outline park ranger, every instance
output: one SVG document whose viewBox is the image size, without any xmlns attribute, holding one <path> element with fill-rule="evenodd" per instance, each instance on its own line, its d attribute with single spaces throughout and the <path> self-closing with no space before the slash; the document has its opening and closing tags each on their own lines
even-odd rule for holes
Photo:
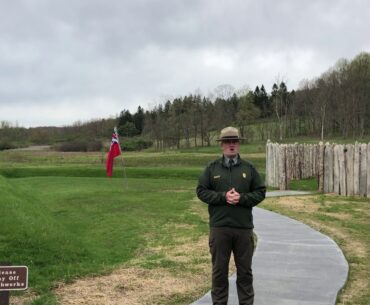
<svg viewBox="0 0 370 305">
<path fill-rule="evenodd" d="M 212 258 L 212 286 L 211 297 L 214 305 L 226 305 L 228 300 L 228 269 L 231 252 L 233 253 L 237 271 L 237 291 L 240 305 L 252 305 L 254 300 L 253 277 L 251 268 L 253 251 L 253 223 L 252 208 L 261 202 L 265 197 L 266 189 L 259 174 L 253 165 L 249 162 L 240 158 L 240 140 L 239 131 L 233 127 L 225 127 L 221 132 L 219 139 L 223 153 L 222 157 L 210 163 L 200 177 L 196 191 L 199 199 L 208 204 L 210 230 L 209 239 L 209 245 Z"/>
</svg>

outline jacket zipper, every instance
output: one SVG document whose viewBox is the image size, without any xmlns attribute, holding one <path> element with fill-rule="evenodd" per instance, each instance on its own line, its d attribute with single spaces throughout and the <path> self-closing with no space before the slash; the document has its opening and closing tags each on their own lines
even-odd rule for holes
<svg viewBox="0 0 370 305">
<path fill-rule="evenodd" d="M 229 174 L 230 178 L 229 176 L 229 183 L 231 189 L 232 186 L 232 174 L 231 173 L 232 167 L 233 166 L 229 167 Z"/>
</svg>

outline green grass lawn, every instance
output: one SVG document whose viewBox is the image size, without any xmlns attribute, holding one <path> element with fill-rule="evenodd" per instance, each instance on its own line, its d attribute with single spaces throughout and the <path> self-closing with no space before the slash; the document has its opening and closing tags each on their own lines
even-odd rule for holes
<svg viewBox="0 0 370 305">
<path fill-rule="evenodd" d="M 30 274 L 29 289 L 40 297 L 32 303 L 39 305 L 56 304 L 55 287 L 62 283 L 71 283 L 74 279 L 90 275 L 106 274 L 120 267 L 133 265 L 150 270 L 166 270 L 175 276 L 185 278 L 187 282 L 201 283 L 195 290 L 169 296 L 155 304 L 188 304 L 209 288 L 210 263 L 206 239 L 208 228 L 205 205 L 193 201 L 197 179 L 206 164 L 220 155 L 220 147 L 214 147 L 189 150 L 160 152 L 132 152 L 123 154 L 127 180 L 123 181 L 122 159 L 116 158 L 113 179 L 105 178 L 104 153 L 76 153 L 13 151 L 0 152 L 0 261 L 9 261 L 13 264 L 28 265 Z M 314 199 L 302 206 L 311 208 L 294 209 L 290 201 L 268 199 L 262 206 L 304 221 L 334 238 L 343 249 L 351 267 L 350 278 L 343 295 L 337 304 L 370 304 L 369 296 L 358 292 L 360 287 L 369 290 L 370 267 L 369 256 L 369 200 L 314 195 Z M 263 144 L 242 145 L 242 156 L 253 162 L 263 177 L 265 172 L 265 160 Z M 317 190 L 317 182 L 314 178 L 302 181 L 291 181 L 291 189 Z M 361 254 L 352 251 L 356 245 L 363 245 Z M 203 274 L 197 282 L 192 276 Z M 342 237 L 335 236 L 335 232 L 343 232 Z M 358 243 L 347 243 L 347 239 Z"/>
<path fill-rule="evenodd" d="M 211 147 L 180 151 L 154 152 L 124 152 L 121 157 L 115 158 L 115 163 L 118 168 L 122 166 L 122 162 L 127 167 L 177 167 L 194 167 L 201 168 L 207 165 L 211 161 L 221 156 L 221 151 L 220 147 Z M 106 153 L 89 152 L 83 153 L 53 152 L 55 151 L 2 151 L 0 154 L 0 164 L 3 167 L 22 165 L 22 167 L 29 166 L 47 166 L 70 165 L 82 167 L 87 166 L 89 167 L 94 166 L 101 169 L 104 168 Z M 257 166 L 265 167 L 265 151 L 260 151 L 260 145 L 243 145 L 241 148 L 241 155 L 249 160 Z"/>
<path fill-rule="evenodd" d="M 57 301 L 52 289 L 61 282 L 70 282 L 75 278 L 93 274 L 106 273 L 122 265 L 128 264 L 142 252 L 146 252 L 148 248 L 175 245 L 180 240 L 196 240 L 207 235 L 208 223 L 192 210 L 192 200 L 195 196 L 195 188 L 197 179 L 206 164 L 220 155 L 220 147 L 205 151 L 184 151 L 124 153 L 123 158 L 127 179 L 123 182 L 122 158 L 116 158 L 113 179 L 105 178 L 104 157 L 103 153 L 65 153 L 49 151 L 5 151 L 0 153 L 0 188 L 2 192 L 0 199 L 0 249 L 1 259 L 15 264 L 28 265 L 30 272 L 30 290 L 40 296 L 33 304 L 53 304 Z M 199 263 L 209 265 L 209 258 L 200 256 L 194 259 L 195 264 L 184 264 L 169 260 L 165 253 L 157 253 L 141 259 L 140 265 L 146 268 L 169 268 L 171 272 L 191 270 Z M 194 295 L 182 295 L 173 297 L 174 304 L 185 304 L 193 301 Z M 264 156 L 252 149 L 252 161 L 264 167 Z M 202 293 L 209 288 L 209 282 L 206 278 L 200 288 Z M 168 299 L 162 303 L 167 304 L 172 300 Z M 172 226 L 176 229 L 168 230 Z"/>
<path fill-rule="evenodd" d="M 156 241 L 156 245 L 174 243 L 173 236 L 164 230 L 171 224 L 185 224 L 191 226 L 192 230 L 183 230 L 180 234 L 185 236 L 190 234 L 195 240 L 207 232 L 207 224 L 189 209 L 191 200 L 194 196 L 194 181 L 177 179 L 129 179 L 127 189 L 122 183 L 122 179 L 67 177 L 35 177 L 8 179 L 0 176 L 0 186 L 2 193 L 0 200 L 0 247 L 1 259 L 16 265 L 28 265 L 30 274 L 29 283 L 30 289 L 42 297 L 33 304 L 52 304 L 55 300 L 51 290 L 56 283 L 70 281 L 74 278 L 89 274 L 97 274 L 110 271 L 116 266 L 127 262 L 146 248 L 148 234 Z"/>
</svg>

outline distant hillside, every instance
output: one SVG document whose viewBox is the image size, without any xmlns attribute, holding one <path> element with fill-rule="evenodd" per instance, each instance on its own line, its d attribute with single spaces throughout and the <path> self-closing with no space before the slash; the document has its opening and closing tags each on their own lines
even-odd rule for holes
<svg viewBox="0 0 370 305">
<path fill-rule="evenodd" d="M 269 93 L 262 84 L 253 90 L 236 90 L 227 85 L 219 86 L 215 97 L 211 98 L 199 95 L 191 95 L 175 98 L 146 111 L 139 106 L 136 112 L 132 114 L 124 109 L 116 119 L 104 119 L 76 123 L 71 126 L 26 128 L 15 127 L 6 122 L 0 122 L 0 150 L 31 145 L 49 145 L 67 150 L 98 150 L 110 141 L 110 136 L 114 127 L 117 126 L 120 136 L 125 138 L 126 149 L 143 149 L 154 143 L 154 149 L 183 148 L 211 146 L 220 128 L 230 125 L 238 127 L 241 133 L 249 142 L 264 141 L 268 139 L 281 141 L 294 137 L 312 136 L 324 140 L 328 137 L 340 137 L 344 139 L 362 139 L 370 136 L 370 53 L 361 53 L 352 60 L 342 59 L 320 76 L 311 80 L 304 80 L 297 90 L 290 90 L 283 80 L 274 84 Z"/>
</svg>

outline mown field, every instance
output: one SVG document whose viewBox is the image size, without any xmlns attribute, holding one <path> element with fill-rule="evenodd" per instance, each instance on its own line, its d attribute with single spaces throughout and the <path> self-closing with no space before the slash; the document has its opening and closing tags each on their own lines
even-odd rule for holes
<svg viewBox="0 0 370 305">
<path fill-rule="evenodd" d="M 27 292 L 16 293 L 15 304 L 171 304 L 188 304 L 210 288 L 210 260 L 207 241 L 208 223 L 206 206 L 195 199 L 196 181 L 204 166 L 220 154 L 219 147 L 179 151 L 125 153 L 122 159 L 117 157 L 113 179 L 105 178 L 104 160 L 105 155 L 101 153 L 60 153 L 48 151 L 0 151 L 0 260 L 10 262 L 15 265 L 27 265 L 30 271 L 29 288 Z M 369 287 L 370 270 L 369 209 L 368 200 L 353 198 L 342 199 L 336 196 L 313 195 L 294 199 L 268 199 L 261 206 L 304 221 L 334 238 L 343 249 L 351 267 L 350 279 L 337 304 L 370 304 Z M 263 175 L 265 171 L 264 148 L 262 144 L 242 146 L 242 156 L 252 161 Z M 307 180 L 293 184 L 294 189 L 315 189 L 315 180 Z M 354 240 L 359 251 L 353 251 Z M 122 169 L 122 160 L 125 167 L 125 174 Z"/>
</svg>

